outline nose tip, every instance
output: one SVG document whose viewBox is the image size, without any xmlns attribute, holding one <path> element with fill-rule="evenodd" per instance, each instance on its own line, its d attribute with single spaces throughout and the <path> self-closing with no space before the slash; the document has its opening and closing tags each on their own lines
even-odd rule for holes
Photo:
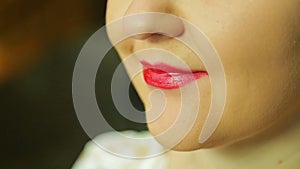
<svg viewBox="0 0 300 169">
<path fill-rule="evenodd" d="M 123 28 L 125 32 L 133 38 L 136 39 L 142 40 L 146 39 L 155 34 L 165 35 L 166 36 L 173 37 L 180 36 L 184 31 L 184 27 L 183 23 L 180 18 L 170 13 L 165 13 L 167 3 L 163 3 L 164 0 L 161 0 L 160 3 L 156 3 L 152 0 L 151 1 L 147 0 L 134 0 L 129 7 L 127 11 L 123 20 Z"/>
</svg>

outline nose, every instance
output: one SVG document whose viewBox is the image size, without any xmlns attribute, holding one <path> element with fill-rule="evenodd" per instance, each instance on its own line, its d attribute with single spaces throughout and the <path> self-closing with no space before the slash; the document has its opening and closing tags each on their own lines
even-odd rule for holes
<svg viewBox="0 0 300 169">
<path fill-rule="evenodd" d="M 168 0 L 133 0 L 126 12 L 125 15 L 126 16 L 123 21 L 123 26 L 124 30 L 127 34 L 131 35 L 132 38 L 142 40 L 146 39 L 153 35 L 157 34 L 172 37 L 180 36 L 184 31 L 184 26 L 182 22 L 179 18 L 172 14 L 172 3 Z"/>
</svg>

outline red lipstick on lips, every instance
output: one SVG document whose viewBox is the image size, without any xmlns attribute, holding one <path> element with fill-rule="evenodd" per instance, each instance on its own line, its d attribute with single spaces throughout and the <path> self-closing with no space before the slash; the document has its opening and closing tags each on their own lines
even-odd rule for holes
<svg viewBox="0 0 300 169">
<path fill-rule="evenodd" d="M 163 63 L 155 64 L 153 65 L 147 62 L 143 61 L 140 62 L 143 66 L 143 73 L 145 82 L 149 85 L 155 87 L 163 89 L 176 89 L 181 87 L 191 82 L 201 78 L 208 75 L 208 71 L 190 71 L 179 69 Z"/>
</svg>

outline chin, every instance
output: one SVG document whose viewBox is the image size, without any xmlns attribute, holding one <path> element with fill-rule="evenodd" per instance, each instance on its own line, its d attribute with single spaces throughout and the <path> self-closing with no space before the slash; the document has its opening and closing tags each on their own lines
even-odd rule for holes
<svg viewBox="0 0 300 169">
<path fill-rule="evenodd" d="M 200 130 L 191 130 L 179 143 L 174 146 L 175 145 L 170 144 L 170 137 L 155 137 L 162 133 L 164 131 L 166 131 L 159 128 L 157 128 L 153 126 L 148 124 L 148 126 L 150 133 L 154 136 L 158 143 L 159 143 L 164 147 L 171 150 L 176 151 L 184 152 L 187 151 L 194 151 L 202 149 L 216 148 L 217 147 L 224 145 L 224 140 L 219 140 L 217 142 L 214 136 L 209 139 L 205 142 L 200 144 L 198 141 Z"/>
</svg>

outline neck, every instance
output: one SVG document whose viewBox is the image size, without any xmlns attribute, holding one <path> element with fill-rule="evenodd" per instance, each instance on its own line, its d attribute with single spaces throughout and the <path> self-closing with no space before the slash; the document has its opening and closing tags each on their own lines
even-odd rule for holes
<svg viewBox="0 0 300 169">
<path fill-rule="evenodd" d="M 270 169 L 268 168 L 277 169 L 299 169 L 300 163 L 300 113 L 288 117 L 282 118 L 282 120 L 260 134 L 253 137 L 226 147 L 202 150 L 195 151 L 191 153 L 185 152 L 179 152 L 171 151 L 170 155 L 171 155 L 172 162 L 177 164 L 170 167 L 171 168 L 183 168 L 178 166 L 182 165 L 185 166 L 192 165 L 191 168 L 220 169 L 246 169 L 261 168 Z"/>
<path fill-rule="evenodd" d="M 296 114 L 298 115 L 293 114 L 292 116 L 286 117 L 269 129 L 254 137 L 234 144 L 230 146 L 220 148 L 205 150 L 196 151 L 195 155 L 197 159 L 197 164 L 200 166 L 207 163 L 207 168 L 216 169 L 241 169 L 239 168 L 248 169 L 259 168 L 294 169 L 298 169 L 300 165 L 300 113 Z"/>
</svg>

